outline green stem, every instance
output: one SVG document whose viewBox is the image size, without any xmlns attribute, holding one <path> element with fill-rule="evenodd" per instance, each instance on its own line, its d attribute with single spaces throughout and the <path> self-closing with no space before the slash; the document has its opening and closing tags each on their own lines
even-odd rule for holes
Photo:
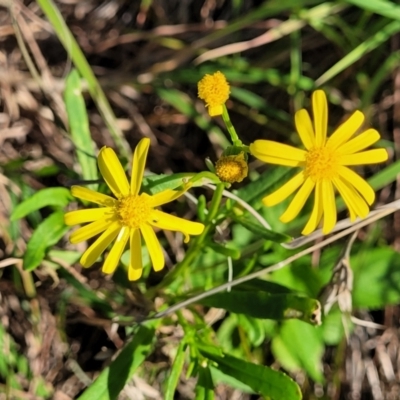
<svg viewBox="0 0 400 400">
<path fill-rule="evenodd" d="M 224 103 L 223 107 L 223 111 L 222 118 L 231 137 L 232 142 L 234 146 L 236 146 L 241 147 L 243 144 L 241 140 L 240 140 L 236 131 L 230 119 L 228 111 Z"/>
<path fill-rule="evenodd" d="M 201 235 L 194 238 L 184 258 L 181 263 L 177 264 L 175 268 L 169 273 L 166 276 L 160 284 L 153 289 L 158 290 L 169 285 L 171 283 L 191 264 L 199 253 L 208 234 L 214 227 L 214 223 L 213 221 L 217 215 L 222 198 L 225 187 L 224 183 L 220 183 L 216 185 L 216 186 L 210 206 L 209 211 L 206 218 L 205 224 L 205 228 Z"/>
</svg>

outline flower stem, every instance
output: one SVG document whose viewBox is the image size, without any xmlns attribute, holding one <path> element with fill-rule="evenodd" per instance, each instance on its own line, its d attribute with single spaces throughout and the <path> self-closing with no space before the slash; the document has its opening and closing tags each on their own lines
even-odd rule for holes
<svg viewBox="0 0 400 400">
<path fill-rule="evenodd" d="M 159 285 L 155 289 L 160 289 L 167 286 L 189 266 L 193 262 L 195 258 L 199 253 L 208 234 L 214 227 L 214 220 L 218 213 L 219 208 L 222 198 L 225 187 L 224 183 L 220 183 L 216 185 L 216 186 L 211 202 L 208 214 L 207 213 L 205 224 L 205 228 L 202 234 L 193 239 L 192 243 L 188 249 L 184 258 L 180 263 L 176 265 L 174 269 L 168 273 Z"/>
<path fill-rule="evenodd" d="M 225 104 L 223 106 L 223 111 L 222 118 L 231 137 L 232 142 L 234 146 L 240 147 L 244 145 L 243 144 L 242 142 L 239 138 L 237 133 L 230 119 L 228 111 Z"/>
</svg>

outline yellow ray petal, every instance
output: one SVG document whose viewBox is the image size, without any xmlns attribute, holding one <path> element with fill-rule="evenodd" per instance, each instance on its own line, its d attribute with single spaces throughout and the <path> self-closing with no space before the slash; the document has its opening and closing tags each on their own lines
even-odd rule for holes
<svg viewBox="0 0 400 400">
<path fill-rule="evenodd" d="M 337 214 L 335 200 L 334 189 L 331 180 L 322 180 L 322 199 L 324 220 L 323 221 L 323 234 L 327 234 L 332 231 L 337 221 Z"/>
<path fill-rule="evenodd" d="M 307 178 L 304 183 L 294 197 L 291 202 L 289 206 L 284 213 L 280 218 L 281 221 L 285 223 L 289 222 L 295 218 L 300 212 L 311 193 L 315 186 L 315 183 L 309 178 Z"/>
<path fill-rule="evenodd" d="M 148 152 L 150 144 L 150 139 L 146 138 L 142 138 L 136 147 L 133 156 L 132 167 L 131 184 L 131 188 L 130 190 L 131 194 L 136 195 L 138 194 L 141 186 L 144 171 Z"/>
<path fill-rule="evenodd" d="M 365 201 L 352 185 L 349 185 L 346 181 L 339 177 L 333 180 L 333 184 L 335 185 L 346 204 L 350 211 L 350 217 L 352 221 L 358 216 L 364 218 L 368 215 L 369 211 L 369 207 Z"/>
<path fill-rule="evenodd" d="M 71 193 L 74 197 L 101 205 L 111 207 L 115 205 L 116 201 L 115 199 L 111 197 L 106 195 L 92 190 L 85 187 L 77 186 L 71 186 Z"/>
<path fill-rule="evenodd" d="M 106 230 L 113 222 L 119 220 L 114 216 L 111 217 L 107 216 L 99 220 L 93 222 L 85 226 L 80 228 L 73 232 L 70 236 L 70 242 L 74 244 L 81 242 L 93 237 Z"/>
<path fill-rule="evenodd" d="M 112 212 L 112 208 L 108 207 L 103 208 L 87 209 L 79 210 L 68 212 L 64 215 L 64 220 L 65 224 L 69 226 L 74 225 L 90 222 L 100 219 L 106 214 Z"/>
<path fill-rule="evenodd" d="M 301 109 L 295 113 L 295 125 L 303 144 L 307 150 L 315 146 L 315 134 L 311 120 L 309 114 L 306 109 Z"/>
<path fill-rule="evenodd" d="M 265 140 L 257 140 L 249 145 L 250 153 L 254 156 L 262 161 L 276 164 L 280 165 L 293 166 L 298 166 L 304 163 L 306 155 L 306 151 L 287 145 L 273 141 Z"/>
<path fill-rule="evenodd" d="M 315 196 L 313 209 L 309 219 L 307 223 L 302 232 L 303 235 L 307 235 L 313 232 L 317 227 L 321 219 L 323 214 L 322 191 L 322 187 L 321 182 L 317 182 L 315 192 Z"/>
<path fill-rule="evenodd" d="M 204 229 L 204 225 L 201 223 L 186 220 L 163 212 L 159 210 L 153 210 L 151 215 L 151 219 L 148 221 L 151 225 L 160 229 L 166 230 L 177 231 L 182 232 L 185 236 L 185 244 L 190 240 L 189 235 L 200 235 Z"/>
<path fill-rule="evenodd" d="M 143 269 L 134 269 L 130 267 L 129 266 L 128 275 L 128 279 L 131 281 L 135 281 L 141 278 L 143 271 Z"/>
<path fill-rule="evenodd" d="M 124 196 L 127 196 L 130 192 L 129 184 L 125 173 L 120 162 L 115 153 L 112 149 L 107 147 L 103 147 L 100 151 L 98 158 L 98 165 L 101 173 L 108 186 L 117 198 L 120 198 Z"/>
<path fill-rule="evenodd" d="M 132 229 L 130 233 L 130 264 L 128 270 L 128 280 L 136 280 L 140 278 L 142 274 L 143 266 L 142 260 L 141 239 L 140 233 L 139 229 Z"/>
<path fill-rule="evenodd" d="M 387 153 L 386 149 L 380 148 L 378 149 L 374 149 L 354 154 L 344 155 L 340 157 L 340 163 L 343 165 L 363 165 L 374 164 L 382 162 L 387 161 L 388 157 L 388 153 Z"/>
<path fill-rule="evenodd" d="M 315 142 L 315 146 L 319 147 L 325 144 L 327 132 L 328 116 L 328 108 L 326 96 L 324 91 L 320 90 L 315 90 L 312 95 L 312 105 L 314 122 Z"/>
<path fill-rule="evenodd" d="M 364 122 L 364 114 L 357 110 L 343 123 L 341 124 L 329 138 L 326 145 L 332 148 L 335 149 L 345 143 L 354 135 Z"/>
<path fill-rule="evenodd" d="M 370 206 L 375 200 L 375 193 L 371 186 L 362 178 L 356 173 L 350 169 L 344 166 L 340 166 L 338 169 L 339 176 L 347 181 L 347 183 L 353 185 L 360 194 L 361 194 Z"/>
<path fill-rule="evenodd" d="M 175 190 L 167 189 L 163 191 L 151 196 L 151 206 L 153 207 L 157 207 L 166 204 L 175 200 L 183 195 L 189 187 L 188 185 L 187 189 L 183 190 Z"/>
<path fill-rule="evenodd" d="M 147 224 L 143 224 L 140 228 L 140 230 L 143 236 L 152 262 L 153 268 L 156 272 L 162 270 L 165 264 L 165 261 L 161 246 L 155 233 L 151 226 Z"/>
<path fill-rule="evenodd" d="M 338 153 L 342 155 L 351 154 L 358 152 L 365 149 L 380 139 L 380 134 L 374 129 L 368 129 L 356 137 L 341 146 L 337 149 Z"/>
<path fill-rule="evenodd" d="M 263 198 L 262 201 L 267 207 L 273 206 L 281 202 L 291 195 L 291 194 L 303 184 L 305 180 L 304 172 L 302 171 L 296 175 L 281 187 L 279 189 Z"/>
<path fill-rule="evenodd" d="M 130 228 L 126 227 L 122 227 L 119 232 L 116 238 L 115 242 L 110 251 L 103 265 L 102 269 L 103 273 L 110 274 L 114 272 L 119 262 L 126 245 L 129 238 Z"/>
<path fill-rule="evenodd" d="M 96 240 L 83 254 L 80 260 L 80 262 L 84 267 L 88 267 L 92 266 L 104 251 L 111 243 L 116 237 L 121 228 L 120 224 L 117 222 L 113 222 Z"/>
</svg>

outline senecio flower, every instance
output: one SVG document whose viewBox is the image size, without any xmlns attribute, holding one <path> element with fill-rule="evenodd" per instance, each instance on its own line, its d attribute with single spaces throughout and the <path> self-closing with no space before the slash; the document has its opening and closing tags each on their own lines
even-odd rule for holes
<svg viewBox="0 0 400 400">
<path fill-rule="evenodd" d="M 368 129 L 357 136 L 353 137 L 364 122 L 364 116 L 362 112 L 356 110 L 343 124 L 339 126 L 331 136 L 327 139 L 328 111 L 326 96 L 322 90 L 317 90 L 312 94 L 313 124 L 306 109 L 299 110 L 295 115 L 295 124 L 305 150 L 295 148 L 291 146 L 267 140 L 257 140 L 250 145 L 250 152 L 257 158 L 264 162 L 292 167 L 300 167 L 302 170 L 276 191 L 263 198 L 263 203 L 267 206 L 272 206 L 281 202 L 298 190 L 285 212 L 280 218 L 282 222 L 286 223 L 294 219 L 299 213 L 313 190 L 315 190 L 314 205 L 309 219 L 301 234 L 308 235 L 316 229 L 323 216 L 323 233 L 327 234 L 335 227 L 337 216 L 335 201 L 335 189 L 339 192 L 349 210 L 351 222 L 358 217 L 365 218 L 369 212 L 369 206 L 375 201 L 375 193 L 369 184 L 347 166 L 381 163 L 388 159 L 388 152 L 382 148 L 362 151 L 380 139 L 380 134 L 374 129 Z"/>
<path fill-rule="evenodd" d="M 226 182 L 230 183 L 241 182 L 248 174 L 248 165 L 245 159 L 243 151 L 236 155 L 227 155 L 223 156 L 216 162 L 215 167 L 215 172 L 222 182 Z"/>
<path fill-rule="evenodd" d="M 148 250 L 155 271 L 159 271 L 164 267 L 165 261 L 161 246 L 153 229 L 156 228 L 182 232 L 185 236 L 185 242 L 189 242 L 189 235 L 200 235 L 204 229 L 203 224 L 186 220 L 160 211 L 156 207 L 170 202 L 181 196 L 189 187 L 179 191 L 168 189 L 153 195 L 143 193 L 139 194 L 148 151 L 150 143 L 150 139 L 144 138 L 138 144 L 133 154 L 132 173 L 130 185 L 121 164 L 113 150 L 107 147 L 101 149 L 98 156 L 98 163 L 99 169 L 106 183 L 116 198 L 76 185 L 71 188 L 72 195 L 83 200 L 99 204 L 100 208 L 73 211 L 65 214 L 65 222 L 68 226 L 90 222 L 85 226 L 80 228 L 71 234 L 70 239 L 71 243 L 79 243 L 102 233 L 83 254 L 80 261 L 84 267 L 90 267 L 114 240 L 115 241 L 102 267 L 104 273 L 113 273 L 128 242 L 130 249 L 130 262 L 128 272 L 128 278 L 135 281 L 141 277 L 143 268 L 141 252 L 141 237 L 143 237 Z"/>
<path fill-rule="evenodd" d="M 223 106 L 228 99 L 230 92 L 230 88 L 228 83 L 224 74 L 218 71 L 211 75 L 207 73 L 198 83 L 198 97 L 205 101 L 210 116 L 212 117 L 222 115 L 223 111 Z"/>
</svg>

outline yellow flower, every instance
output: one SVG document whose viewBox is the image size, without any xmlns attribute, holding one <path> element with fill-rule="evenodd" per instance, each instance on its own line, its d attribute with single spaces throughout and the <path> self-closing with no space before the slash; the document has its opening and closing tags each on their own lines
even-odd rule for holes
<svg viewBox="0 0 400 400">
<path fill-rule="evenodd" d="M 308 235 L 316 229 L 323 216 L 323 234 L 329 233 L 336 224 L 337 216 L 335 201 L 335 189 L 339 192 L 349 210 L 351 222 L 358 217 L 365 218 L 369 212 L 369 206 L 375 201 L 375 193 L 369 184 L 347 166 L 381 163 L 388 159 L 388 152 L 382 148 L 362 151 L 380 139 L 380 135 L 375 129 L 368 129 L 357 136 L 352 138 L 364 122 L 364 116 L 362 112 L 356 110 L 343 124 L 339 126 L 331 136 L 327 139 L 328 111 L 327 102 L 325 94 L 322 90 L 316 90 L 312 96 L 312 103 L 314 124 L 305 108 L 295 113 L 295 124 L 305 150 L 268 140 L 257 140 L 250 145 L 250 152 L 257 158 L 265 162 L 292 167 L 300 167 L 301 171 L 280 188 L 263 199 L 263 203 L 267 206 L 272 206 L 281 202 L 299 189 L 285 212 L 280 218 L 282 222 L 286 223 L 294 219 L 300 212 L 311 193 L 315 188 L 314 205 L 310 217 L 301 234 Z"/>
<path fill-rule="evenodd" d="M 228 83 L 224 74 L 218 71 L 212 75 L 206 74 L 198 83 L 198 97 L 205 101 L 210 116 L 214 117 L 215 116 L 222 115 L 223 111 L 223 106 L 228 99 L 230 92 L 230 88 Z"/>
<path fill-rule="evenodd" d="M 215 172 L 222 182 L 226 182 L 230 183 L 241 182 L 248 174 L 248 165 L 245 159 L 243 151 L 238 154 L 234 155 L 222 156 L 216 163 L 215 168 Z"/>
<path fill-rule="evenodd" d="M 65 214 L 65 222 L 68 226 L 90 222 L 88 225 L 80 228 L 71 234 L 70 239 L 71 243 L 79 243 L 102 233 L 89 248 L 83 254 L 80 261 L 84 267 L 90 267 L 114 240 L 115 241 L 103 265 L 102 271 L 107 274 L 113 273 L 128 242 L 130 249 L 130 262 L 128 272 L 129 280 L 137 280 L 142 276 L 141 237 L 143 237 L 146 245 L 155 271 L 161 270 L 164 266 L 165 262 L 162 248 L 153 229 L 156 228 L 182 232 L 185 236 L 185 242 L 189 241 L 189 235 L 200 235 L 204 229 L 203 224 L 186 220 L 160 211 L 156 207 L 170 202 L 181 196 L 187 189 L 179 191 L 168 189 L 154 195 L 139 192 L 141 186 L 150 140 L 146 138 L 140 141 L 133 154 L 132 173 L 130 185 L 120 162 L 112 148 L 104 147 L 99 151 L 98 162 L 99 169 L 106 183 L 116 198 L 105 195 L 80 186 L 72 186 L 71 191 L 73 196 L 88 201 L 99 204 L 100 208 L 73 211 Z"/>
</svg>

